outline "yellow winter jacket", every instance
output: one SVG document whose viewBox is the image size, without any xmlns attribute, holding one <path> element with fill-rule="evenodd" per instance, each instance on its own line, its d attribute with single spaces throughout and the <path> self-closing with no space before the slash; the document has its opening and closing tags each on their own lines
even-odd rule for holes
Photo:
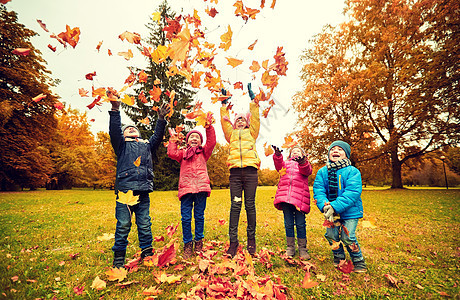
<svg viewBox="0 0 460 300">
<path fill-rule="evenodd" d="M 229 113 L 225 106 L 220 108 L 221 120 L 222 128 L 226 139 L 229 144 L 229 155 L 227 161 L 227 165 L 229 169 L 234 168 L 243 168 L 249 166 L 259 169 L 260 165 L 260 159 L 257 153 L 255 143 L 259 133 L 260 124 L 259 107 L 256 103 L 252 102 L 250 104 L 250 127 L 240 130 L 234 129 L 229 117 Z"/>
</svg>

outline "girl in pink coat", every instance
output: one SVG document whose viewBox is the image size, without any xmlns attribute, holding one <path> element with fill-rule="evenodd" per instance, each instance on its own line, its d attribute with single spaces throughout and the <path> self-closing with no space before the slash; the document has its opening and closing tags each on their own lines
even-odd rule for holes
<svg viewBox="0 0 460 300">
<path fill-rule="evenodd" d="M 181 202 L 181 219 L 183 235 L 184 249 L 183 259 L 187 259 L 191 257 L 195 243 L 195 253 L 202 251 L 204 234 L 204 213 L 206 205 L 206 200 L 211 192 L 210 182 L 207 170 L 207 160 L 209 159 L 216 144 L 216 138 L 214 129 L 210 122 L 205 125 L 206 131 L 206 143 L 202 147 L 203 139 L 202 134 L 197 130 L 190 131 L 186 136 L 186 147 L 179 149 L 177 136 L 172 136 L 168 144 L 167 153 L 170 158 L 176 160 L 181 164 L 179 181 L 178 196 Z M 193 240 L 192 230 L 191 226 L 192 220 L 192 209 L 195 220 L 195 239 Z"/>
<path fill-rule="evenodd" d="M 296 227 L 297 233 L 299 252 L 300 257 L 304 259 L 311 259 L 307 249 L 306 226 L 305 215 L 310 212 L 310 195 L 308 181 L 308 177 L 312 172 L 312 168 L 303 149 L 297 145 L 290 148 L 288 158 L 284 162 L 280 149 L 273 145 L 275 152 L 273 156 L 274 164 L 277 171 L 285 169 L 281 174 L 274 202 L 274 206 L 278 209 L 283 211 L 287 245 L 286 256 L 295 256 L 295 234 L 294 227 Z"/>
</svg>

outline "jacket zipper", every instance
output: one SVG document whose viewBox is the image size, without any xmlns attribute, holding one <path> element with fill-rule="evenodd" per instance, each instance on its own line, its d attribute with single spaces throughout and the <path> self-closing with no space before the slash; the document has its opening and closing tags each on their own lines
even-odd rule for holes
<svg viewBox="0 0 460 300">
<path fill-rule="evenodd" d="M 339 175 L 338 182 L 339 186 L 339 190 L 341 190 L 341 175 Z"/>
<path fill-rule="evenodd" d="M 242 131 L 240 128 L 239 133 L 239 142 L 240 158 L 240 167 L 243 168 L 242 155 L 241 140 L 241 131 Z"/>
<path fill-rule="evenodd" d="M 289 196 L 288 200 L 288 203 L 291 204 L 291 196 L 292 180 L 292 173 L 294 172 L 290 172 L 289 176 L 290 175 L 289 189 L 288 198 Z"/>
</svg>

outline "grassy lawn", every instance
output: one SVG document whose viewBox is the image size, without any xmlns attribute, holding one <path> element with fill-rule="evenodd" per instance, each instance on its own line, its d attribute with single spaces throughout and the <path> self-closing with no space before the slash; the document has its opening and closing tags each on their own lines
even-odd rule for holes
<svg viewBox="0 0 460 300">
<path fill-rule="evenodd" d="M 271 254 L 270 264 L 258 258 L 252 260 L 256 278 L 266 278 L 286 286 L 289 299 L 357 299 L 438 299 L 448 297 L 459 299 L 460 286 L 460 189 L 364 190 L 363 195 L 365 217 L 358 227 L 357 234 L 370 271 L 366 274 L 351 273 L 348 277 L 332 266 L 332 254 L 324 236 L 323 217 L 315 205 L 307 218 L 308 246 L 311 256 L 311 280 L 320 283 L 313 288 L 303 288 L 301 284 L 307 271 L 298 265 L 290 263 L 281 257 L 285 247 L 285 237 L 282 213 L 272 206 L 276 187 L 260 187 L 257 192 L 257 249 Z M 145 299 L 150 297 L 142 293 L 146 288 L 155 287 L 163 291 L 157 299 L 174 299 L 203 283 L 204 274 L 198 263 L 204 259 L 195 258 L 188 262 L 182 260 L 181 226 L 171 238 L 177 238 L 177 262 L 166 268 L 140 266 L 137 272 L 129 273 L 122 283 L 127 285 L 117 285 L 118 281 L 108 281 L 105 273 L 111 265 L 113 240 L 98 240 L 102 235 L 115 233 L 114 191 L 71 190 L 61 191 L 40 191 L 0 193 L 0 290 L 0 299 Z M 205 228 L 206 246 L 217 252 L 212 259 L 217 266 L 223 262 L 222 254 L 226 249 L 230 200 L 228 190 L 214 190 L 207 202 Z M 152 236 L 165 236 L 165 241 L 154 242 L 154 248 L 159 249 L 169 243 L 166 227 L 180 223 L 179 202 L 175 191 L 151 193 Z M 133 258 L 138 252 L 137 230 L 134 224 L 129 238 L 128 257 Z M 214 275 L 234 282 L 240 278 L 249 282 L 248 274 L 238 275 L 229 270 Z M 157 281 L 155 275 L 162 272 L 180 276 L 180 280 L 172 283 Z M 246 246 L 245 214 L 243 209 L 240 227 L 240 243 Z M 102 291 L 90 288 L 96 276 L 108 283 Z"/>
</svg>

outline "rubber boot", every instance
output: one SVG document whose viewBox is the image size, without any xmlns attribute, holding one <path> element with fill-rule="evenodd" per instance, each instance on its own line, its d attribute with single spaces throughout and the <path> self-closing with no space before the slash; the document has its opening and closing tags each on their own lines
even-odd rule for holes
<svg viewBox="0 0 460 300">
<path fill-rule="evenodd" d="M 148 248 L 143 249 L 141 253 L 141 259 L 145 259 L 145 258 L 153 255 L 152 247 L 148 247 Z"/>
<path fill-rule="evenodd" d="M 193 241 L 189 242 L 184 245 L 183 255 L 183 259 L 188 259 L 192 256 L 193 252 Z"/>
<path fill-rule="evenodd" d="M 247 250 L 251 256 L 255 255 L 256 251 L 256 243 L 255 239 L 249 239 L 248 242 L 247 246 Z"/>
<path fill-rule="evenodd" d="M 236 254 L 238 249 L 239 243 L 237 242 L 230 242 L 230 244 L 228 250 L 225 252 L 228 254 L 233 258 Z"/>
<path fill-rule="evenodd" d="M 198 240 L 200 241 L 195 241 L 194 252 L 197 254 L 201 252 L 202 252 L 203 248 L 203 240 Z"/>
</svg>

